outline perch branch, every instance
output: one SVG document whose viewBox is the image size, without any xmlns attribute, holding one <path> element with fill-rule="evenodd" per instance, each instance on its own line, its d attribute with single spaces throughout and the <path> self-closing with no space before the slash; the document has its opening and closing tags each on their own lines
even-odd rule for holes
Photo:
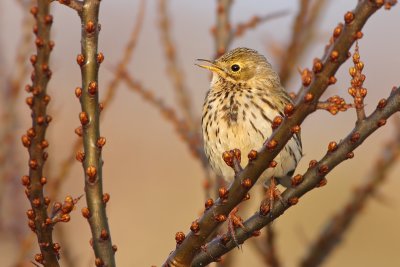
<svg viewBox="0 0 400 267">
<path fill-rule="evenodd" d="M 82 8 L 81 19 L 82 30 L 81 45 L 81 55 L 78 55 L 77 62 L 81 66 L 82 82 L 82 89 L 77 94 L 80 100 L 82 110 L 79 116 L 82 126 L 82 133 L 84 148 L 84 153 L 79 157 L 82 161 L 84 170 L 85 192 L 86 200 L 88 207 L 82 210 L 83 215 L 88 219 L 92 234 L 92 244 L 96 258 L 95 262 L 97 266 L 102 266 L 115 267 L 114 249 L 112 245 L 111 236 L 106 213 L 106 204 L 109 194 L 103 196 L 103 187 L 102 189 L 103 175 L 102 170 L 103 162 L 101 155 L 102 148 L 105 143 L 105 138 L 100 136 L 100 109 L 98 97 L 98 76 L 99 66 L 103 58 L 102 54 L 98 53 L 99 21 L 99 17 L 100 0 L 85 0 Z"/>
<path fill-rule="evenodd" d="M 400 110 L 400 88 L 394 88 L 384 107 L 379 107 L 367 118 L 355 126 L 355 127 L 341 143 L 337 144 L 334 149 L 329 149 L 326 155 L 318 162 L 313 162 L 307 171 L 302 177 L 302 181 L 294 188 L 290 188 L 284 191 L 281 202 L 276 203 L 272 211 L 265 215 L 258 212 L 247 220 L 244 224 L 246 228 L 237 228 L 235 232 L 235 241 L 228 235 L 221 237 L 215 239 L 207 245 L 207 252 L 199 252 L 191 266 L 205 266 L 237 246 L 237 242 L 242 243 L 253 236 L 253 233 L 259 230 L 273 221 L 285 212 L 289 208 L 298 202 L 299 198 L 313 189 L 322 185 L 326 175 L 338 165 L 345 160 L 353 157 L 353 150 L 362 144 L 365 139 L 383 125 L 389 117 Z"/>
<path fill-rule="evenodd" d="M 382 151 L 380 156 L 370 174 L 367 181 L 363 181 L 361 185 L 357 188 L 351 198 L 338 213 L 328 220 L 328 222 L 316 240 L 310 245 L 307 254 L 301 262 L 300 266 L 305 266 L 309 267 L 318 266 L 328 257 L 341 241 L 344 235 L 354 222 L 357 217 L 365 206 L 370 198 L 374 196 L 379 187 L 386 178 L 389 171 L 397 161 L 400 155 L 400 129 L 396 129 L 396 137 L 385 146 Z"/>
<path fill-rule="evenodd" d="M 48 143 L 45 138 L 46 130 L 51 120 L 50 116 L 46 114 L 47 106 L 51 98 L 47 95 L 47 86 L 51 76 L 51 71 L 49 68 L 49 63 L 50 53 L 54 44 L 50 39 L 50 30 L 52 22 L 49 3 L 47 0 L 37 0 L 37 6 L 31 7 L 31 13 L 35 16 L 37 28 L 35 27 L 36 38 L 35 42 L 37 51 L 37 55 L 31 56 L 31 61 L 34 67 L 32 75 L 32 86 L 26 86 L 27 91 L 32 93 L 33 96 L 27 98 L 26 103 L 30 106 L 32 113 L 32 126 L 22 138 L 23 145 L 28 148 L 29 154 L 29 176 L 22 176 L 22 184 L 26 186 L 25 192 L 31 204 L 31 209 L 27 211 L 28 219 L 28 224 L 32 230 L 36 233 L 41 253 L 35 256 L 36 261 L 47 266 L 59 266 L 58 259 L 58 252 L 54 246 L 52 234 L 53 230 L 53 223 L 47 213 L 47 207 L 50 201 L 47 197 L 44 197 L 43 187 L 47 180 L 43 175 L 43 168 L 48 155 L 44 150 L 48 147 Z"/>
<path fill-rule="evenodd" d="M 170 254 L 166 262 L 171 266 L 189 266 L 196 255 L 209 236 L 225 221 L 229 213 L 244 199 L 263 171 L 269 167 L 270 163 L 277 155 L 287 142 L 292 136 L 294 132 L 309 114 L 315 111 L 318 100 L 330 84 L 330 81 L 338 69 L 347 58 L 348 52 L 355 40 L 356 33 L 360 31 L 370 16 L 382 6 L 368 0 L 358 1 L 357 6 L 353 13 L 354 16 L 352 21 L 348 22 L 341 33 L 330 48 L 330 56 L 326 57 L 321 61 L 322 67 L 308 85 L 303 87 L 296 99 L 295 106 L 289 105 L 285 106 L 286 116 L 282 123 L 272 134 L 261 149 L 246 167 L 243 171 L 238 174 L 236 179 L 230 186 L 228 190 L 229 193 L 227 199 L 218 199 L 212 207 L 205 211 L 198 221 L 198 230 L 189 232 L 186 237 L 179 245 L 174 252 Z M 245 178 L 248 182 L 246 187 L 242 186 L 242 182 Z"/>
</svg>

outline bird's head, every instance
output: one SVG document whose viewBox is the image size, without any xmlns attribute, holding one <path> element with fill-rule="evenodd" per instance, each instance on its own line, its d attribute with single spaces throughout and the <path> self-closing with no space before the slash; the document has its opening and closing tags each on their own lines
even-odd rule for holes
<svg viewBox="0 0 400 267">
<path fill-rule="evenodd" d="M 202 59 L 198 59 L 198 61 L 209 63 L 206 65 L 195 64 L 198 66 L 209 70 L 213 72 L 214 76 L 216 75 L 232 82 L 247 82 L 252 79 L 263 79 L 267 78 L 271 75 L 275 77 L 276 73 L 272 70 L 271 66 L 264 56 L 260 54 L 256 51 L 252 49 L 246 48 L 237 48 L 223 55 L 214 61 Z"/>
</svg>

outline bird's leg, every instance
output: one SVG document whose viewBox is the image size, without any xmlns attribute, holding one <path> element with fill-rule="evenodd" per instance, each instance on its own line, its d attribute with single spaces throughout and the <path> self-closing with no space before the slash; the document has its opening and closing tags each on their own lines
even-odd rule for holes
<svg viewBox="0 0 400 267">
<path fill-rule="evenodd" d="M 243 222 L 242 218 L 238 215 L 237 216 L 238 209 L 239 211 L 238 207 L 235 207 L 230 213 L 228 217 L 228 222 L 227 220 L 228 226 L 228 231 L 229 233 L 232 237 L 237 247 L 239 248 L 239 244 L 240 245 L 237 240 L 235 233 L 235 229 L 239 227 L 246 231 L 246 229 L 243 223 Z"/>
<path fill-rule="evenodd" d="M 260 208 L 260 212 L 262 215 L 266 215 L 268 213 L 273 209 L 275 200 L 277 199 L 281 201 L 283 204 L 283 200 L 281 194 L 281 193 L 277 187 L 275 177 L 272 176 L 270 179 L 270 182 L 266 189 L 266 192 L 265 197 L 261 204 Z"/>
</svg>

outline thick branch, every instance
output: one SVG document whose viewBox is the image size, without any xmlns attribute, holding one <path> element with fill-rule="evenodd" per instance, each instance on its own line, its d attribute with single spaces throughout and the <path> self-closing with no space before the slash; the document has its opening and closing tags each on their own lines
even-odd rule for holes
<svg viewBox="0 0 400 267">
<path fill-rule="evenodd" d="M 96 258 L 96 266 L 102 266 L 115 267 L 114 252 L 112 246 L 111 237 L 106 214 L 106 201 L 103 201 L 102 174 L 102 168 L 103 162 L 101 156 L 101 149 L 106 140 L 100 136 L 100 124 L 99 120 L 100 112 L 98 97 L 98 77 L 99 65 L 103 59 L 97 51 L 98 47 L 99 25 L 98 17 L 100 4 L 100 0 L 85 0 L 83 6 L 81 18 L 82 29 L 81 48 L 82 53 L 78 58 L 78 62 L 81 66 L 82 82 L 82 90 L 80 100 L 82 111 L 79 116 L 82 124 L 84 150 L 83 165 L 85 176 L 85 194 L 88 207 L 88 212 L 86 213 L 92 234 L 92 243 Z"/>
<path fill-rule="evenodd" d="M 300 266 L 305 266 L 309 267 L 318 266 L 323 262 L 340 243 L 344 235 L 351 226 L 366 204 L 369 199 L 374 196 L 379 186 L 383 184 L 389 170 L 397 161 L 400 155 L 400 136 L 398 131 L 396 134 L 396 138 L 385 146 L 380 156 L 367 180 L 362 183 L 357 189 L 349 201 L 342 207 L 338 213 L 331 217 L 316 240 L 311 245 L 308 250 L 307 254 L 301 262 Z"/>
<path fill-rule="evenodd" d="M 293 129 L 298 128 L 307 116 L 315 110 L 318 100 L 328 87 L 329 82 L 343 62 L 347 59 L 347 54 L 355 39 L 354 37 L 356 32 L 360 31 L 367 20 L 380 7 L 368 0 L 359 1 L 354 14 L 355 19 L 350 23 L 346 24 L 341 33 L 330 48 L 330 56 L 325 57 L 322 62 L 323 67 L 316 74 L 313 81 L 306 87 L 302 88 L 295 102 L 295 106 L 292 114 L 288 114 L 283 123 L 272 134 L 258 154 L 237 177 L 230 187 L 228 198 L 223 200 L 218 199 L 214 205 L 204 213 L 198 221 L 200 230 L 195 232 L 190 232 L 185 239 L 169 257 L 166 263 L 172 266 L 186 266 L 190 265 L 194 257 L 210 235 L 219 227 L 231 211 L 235 207 L 244 199 L 250 188 L 241 186 L 244 179 L 250 180 L 253 186 L 261 174 L 269 167 L 269 163 L 275 158 L 293 134 Z"/>
<path fill-rule="evenodd" d="M 31 9 L 31 13 L 35 16 L 37 25 L 36 38 L 37 55 L 31 56 L 31 61 L 34 66 L 34 71 L 32 75 L 33 81 L 32 86 L 27 86 L 27 90 L 33 94 L 33 97 L 28 97 L 26 102 L 32 108 L 32 126 L 22 138 L 22 143 L 29 149 L 29 176 L 22 177 L 22 182 L 26 187 L 26 193 L 30 201 L 32 209 L 27 212 L 29 220 L 29 227 L 36 233 L 41 252 L 34 257 L 36 261 L 47 266 L 59 266 L 58 259 L 58 253 L 54 248 L 52 237 L 53 224 L 48 222 L 49 218 L 47 211 L 48 199 L 44 197 L 43 190 L 44 181 L 43 168 L 48 154 L 43 150 L 49 145 L 45 138 L 46 130 L 51 118 L 46 112 L 48 102 L 50 98 L 47 94 L 47 86 L 52 73 L 49 67 L 49 59 L 53 44 L 50 38 L 50 30 L 52 22 L 52 17 L 49 13 L 50 9 L 48 0 L 38 0 L 38 6 Z"/>
<path fill-rule="evenodd" d="M 237 246 L 237 242 L 242 243 L 253 236 L 253 232 L 257 231 L 264 227 L 284 213 L 290 207 L 290 203 L 297 203 L 298 199 L 308 192 L 317 187 L 323 178 L 338 165 L 345 160 L 351 157 L 354 149 L 361 145 L 366 138 L 384 124 L 388 118 L 396 112 L 400 111 L 400 88 L 396 88 L 392 93 L 387 102 L 386 106 L 382 108 L 378 108 L 366 119 L 356 125 L 356 126 L 342 142 L 338 144 L 336 149 L 332 151 L 328 151 L 326 155 L 317 163 L 312 165 L 303 176 L 303 181 L 297 187 L 288 189 L 282 194 L 283 201 L 276 204 L 271 212 L 267 216 L 263 216 L 258 212 L 247 220 L 244 224 L 245 226 L 245 232 L 242 228 L 238 228 L 235 232 L 235 242 L 232 237 L 228 242 L 220 238 L 215 239 L 207 245 L 207 252 L 200 252 L 192 262 L 192 266 L 205 266 Z"/>
<path fill-rule="evenodd" d="M 143 23 L 145 11 L 145 0 L 141 0 L 138 12 L 134 26 L 129 39 L 125 47 L 124 53 L 121 59 L 117 65 L 117 70 L 114 77 L 108 84 L 105 91 L 104 97 L 100 103 L 106 108 L 102 111 L 102 115 L 99 120 L 102 121 L 104 117 L 104 113 L 106 113 L 108 109 L 107 108 L 113 101 L 115 98 L 115 93 L 120 83 L 128 65 L 130 61 L 131 63 L 133 53 L 136 47 Z M 51 198 L 57 197 L 60 189 L 61 189 L 61 185 L 69 174 L 73 163 L 75 162 L 75 154 L 78 150 L 82 143 L 81 139 L 77 139 L 72 147 L 71 152 L 68 157 L 63 160 L 60 167 L 58 173 L 54 177 L 51 184 Z M 80 134 L 80 127 L 76 131 L 77 134 Z"/>
</svg>

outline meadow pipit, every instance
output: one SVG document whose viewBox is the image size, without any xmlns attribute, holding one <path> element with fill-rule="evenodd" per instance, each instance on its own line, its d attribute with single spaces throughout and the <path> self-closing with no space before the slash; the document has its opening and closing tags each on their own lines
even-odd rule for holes
<svg viewBox="0 0 400 267">
<path fill-rule="evenodd" d="M 261 148 L 272 132 L 272 122 L 276 116 L 284 116 L 284 106 L 293 102 L 281 84 L 279 77 L 265 57 L 254 50 L 246 48 L 235 48 L 214 61 L 204 60 L 208 65 L 198 65 L 209 70 L 213 73 L 210 89 L 205 99 L 202 115 L 202 129 L 205 153 L 214 171 L 228 181 L 233 179 L 234 175 L 233 169 L 227 166 L 222 157 L 223 152 L 237 148 L 244 154 L 252 150 Z M 291 187 L 291 177 L 302 155 L 302 146 L 299 132 L 293 136 L 279 154 L 274 159 L 277 163 L 276 167 L 266 169 L 258 180 L 268 184 L 270 180 L 268 178 L 275 177 L 279 183 L 286 187 Z M 243 156 L 242 164 L 247 165 L 248 158 Z"/>
</svg>

